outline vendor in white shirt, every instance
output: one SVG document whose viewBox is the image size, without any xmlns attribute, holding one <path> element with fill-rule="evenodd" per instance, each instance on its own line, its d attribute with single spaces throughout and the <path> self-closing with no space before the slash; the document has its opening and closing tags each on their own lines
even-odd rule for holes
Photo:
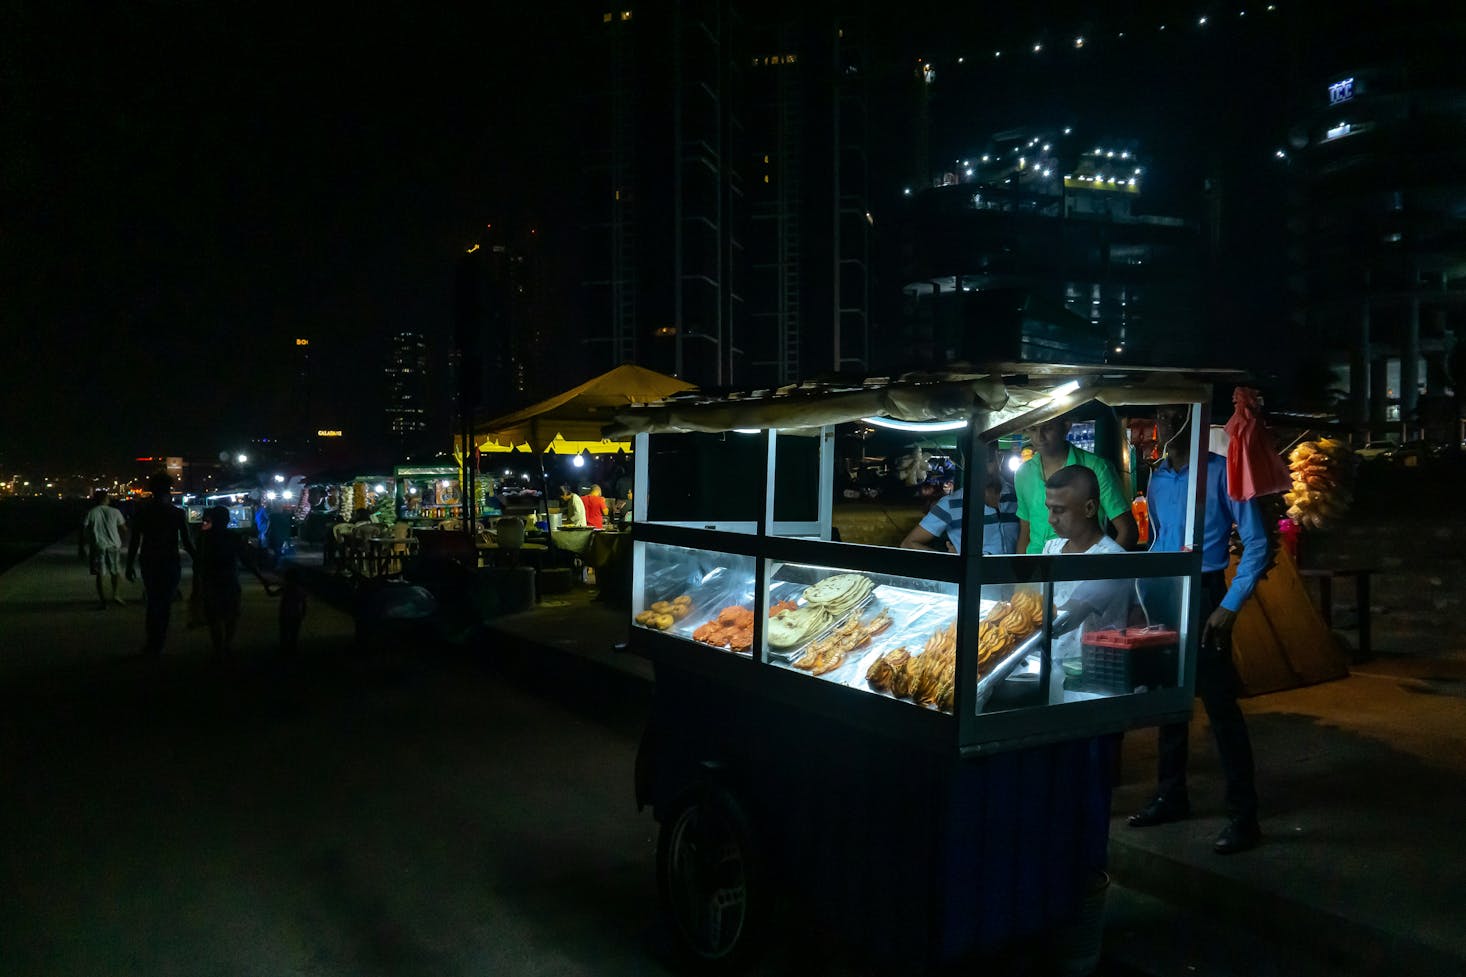
<svg viewBox="0 0 1466 977">
<path fill-rule="evenodd" d="M 568 485 L 562 485 L 560 489 L 561 520 L 560 528 L 582 528 L 587 525 L 584 504 L 580 496 L 573 491 Z"/>
<path fill-rule="evenodd" d="M 1049 702 L 1064 702 L 1062 661 L 1080 658 L 1082 635 L 1088 631 L 1126 627 L 1133 590 L 1133 580 L 1125 580 L 1056 581 L 1053 586 L 1055 610 L 1069 615 L 1051 640 L 1052 661 Z M 1095 472 L 1081 465 L 1072 465 L 1061 469 L 1048 479 L 1045 491 L 1048 519 L 1055 535 L 1043 545 L 1043 554 L 1122 554 L 1126 550 L 1105 534 L 1099 521 L 1100 489 Z"/>
</svg>

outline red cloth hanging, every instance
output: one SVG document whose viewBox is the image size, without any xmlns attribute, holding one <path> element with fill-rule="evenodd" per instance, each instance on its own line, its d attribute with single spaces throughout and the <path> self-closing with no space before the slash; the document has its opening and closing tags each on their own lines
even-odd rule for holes
<svg viewBox="0 0 1466 977">
<path fill-rule="evenodd" d="M 1257 390 L 1246 387 L 1236 387 L 1233 394 L 1234 414 L 1224 427 L 1231 441 L 1227 455 L 1228 493 L 1234 501 L 1244 501 L 1266 495 L 1290 491 L 1292 482 L 1290 471 L 1273 447 L 1261 417 Z"/>
</svg>

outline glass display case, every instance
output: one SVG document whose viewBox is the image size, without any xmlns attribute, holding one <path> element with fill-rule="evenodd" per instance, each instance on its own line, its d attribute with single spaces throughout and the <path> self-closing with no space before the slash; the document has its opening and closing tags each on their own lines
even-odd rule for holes
<svg viewBox="0 0 1466 977">
<path fill-rule="evenodd" d="M 831 540 L 832 427 L 791 435 L 776 429 L 745 431 L 716 442 L 708 434 L 637 433 L 638 492 L 633 567 L 633 646 L 658 661 L 689 668 L 825 715 L 978 753 L 1171 721 L 1190 713 L 1200 569 L 1199 546 L 1177 553 L 1133 552 L 984 556 L 978 548 L 958 554 L 839 543 Z M 702 438 L 704 445 L 737 444 L 739 487 L 698 506 L 702 494 L 680 485 L 668 492 L 662 482 L 707 469 L 686 444 L 673 451 L 664 444 L 678 438 Z M 964 440 L 972 470 L 983 471 L 987 444 L 1084 401 L 1082 389 L 1069 399 L 1054 398 L 997 423 L 991 412 L 974 411 Z M 1205 387 L 1193 387 L 1191 431 L 1205 430 Z M 1199 486 L 1188 503 L 1186 539 L 1198 539 Z M 647 462 L 657 458 L 680 458 L 683 468 Z M 981 524 L 981 508 L 966 513 L 967 525 Z M 1193 464 L 1205 446 L 1191 444 Z M 670 493 L 675 505 L 658 505 Z"/>
</svg>

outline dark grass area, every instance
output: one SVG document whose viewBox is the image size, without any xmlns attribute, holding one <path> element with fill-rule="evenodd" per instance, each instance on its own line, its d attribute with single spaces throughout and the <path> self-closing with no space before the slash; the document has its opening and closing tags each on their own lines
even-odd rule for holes
<svg viewBox="0 0 1466 977">
<path fill-rule="evenodd" d="M 87 500 L 80 499 L 0 498 L 0 574 L 65 536 L 75 532 L 90 505 Z"/>
</svg>

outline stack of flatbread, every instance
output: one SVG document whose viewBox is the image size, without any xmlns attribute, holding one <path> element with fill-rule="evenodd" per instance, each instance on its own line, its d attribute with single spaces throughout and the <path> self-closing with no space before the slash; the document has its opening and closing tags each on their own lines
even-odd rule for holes
<svg viewBox="0 0 1466 977">
<path fill-rule="evenodd" d="M 872 580 L 863 574 L 846 573 L 824 578 L 806 589 L 803 595 L 808 604 L 823 607 L 833 620 L 841 618 L 862 604 L 875 588 Z"/>
<path fill-rule="evenodd" d="M 862 574 L 846 573 L 825 578 L 807 588 L 802 594 L 806 602 L 802 607 L 782 611 L 770 618 L 766 631 L 769 645 L 774 648 L 793 648 L 812 640 L 831 624 L 843 618 L 862 604 L 875 588 L 870 578 Z"/>
<path fill-rule="evenodd" d="M 814 637 L 831 622 L 831 617 L 823 607 L 815 604 L 808 604 L 801 607 L 785 610 L 770 618 L 766 630 L 769 646 L 776 648 L 791 648 L 800 645 Z"/>
</svg>

